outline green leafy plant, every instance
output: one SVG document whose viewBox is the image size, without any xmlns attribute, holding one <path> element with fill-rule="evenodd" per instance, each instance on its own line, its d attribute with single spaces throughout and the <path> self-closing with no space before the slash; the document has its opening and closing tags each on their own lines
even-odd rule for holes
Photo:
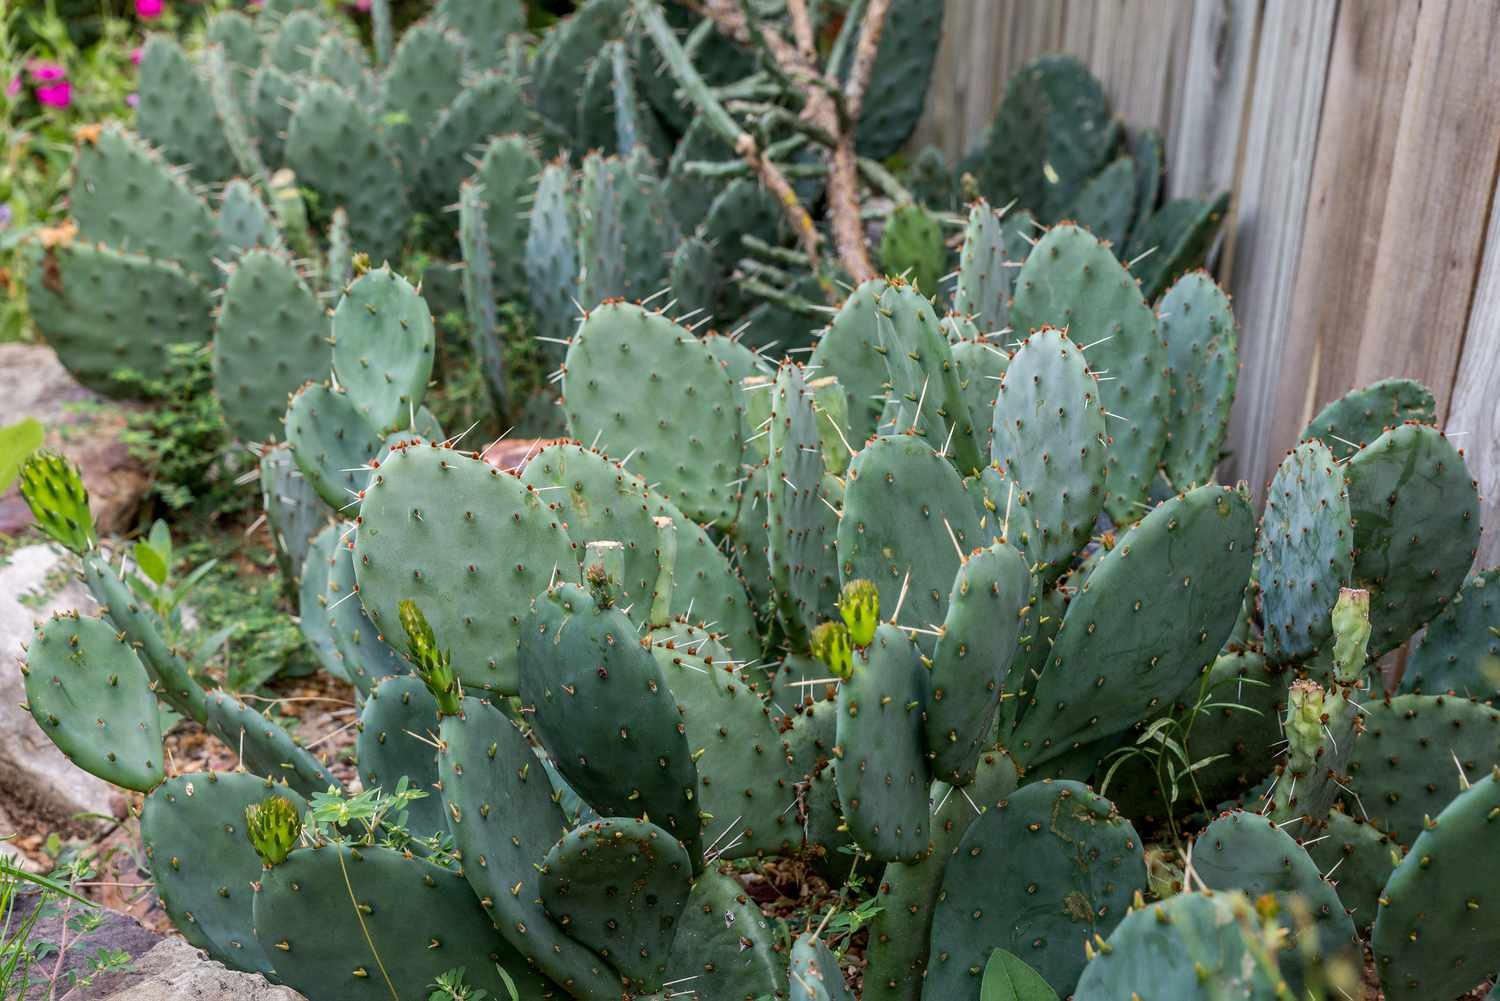
<svg viewBox="0 0 1500 1001">
<path fill-rule="evenodd" d="M 135 456 L 153 472 L 152 493 L 170 511 L 194 510 L 210 517 L 227 517 L 246 508 L 254 493 L 243 489 L 239 479 L 247 463 L 243 455 L 232 447 L 215 394 L 211 353 L 202 346 L 173 344 L 165 346 L 168 359 L 164 376 L 156 378 L 125 372 L 120 377 L 158 404 L 133 412 L 122 438 Z"/>
</svg>

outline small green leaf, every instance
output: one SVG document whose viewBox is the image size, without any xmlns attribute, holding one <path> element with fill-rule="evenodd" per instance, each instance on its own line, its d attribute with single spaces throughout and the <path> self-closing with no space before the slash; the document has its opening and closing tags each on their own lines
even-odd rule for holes
<svg viewBox="0 0 1500 1001">
<path fill-rule="evenodd" d="M 163 562 L 170 568 L 172 561 L 172 542 L 170 530 L 166 522 L 158 518 L 153 524 L 148 537 L 149 542 L 162 558 Z"/>
<path fill-rule="evenodd" d="M 26 458 L 43 444 L 45 433 L 43 426 L 36 419 L 28 418 L 0 429 L 0 492 L 7 491 L 15 481 Z"/>
<path fill-rule="evenodd" d="M 981 988 L 980 1001 L 1058 1001 L 1058 996 L 1038 973 L 1016 956 L 1003 949 L 996 949 L 990 956 L 984 972 Z"/>
<path fill-rule="evenodd" d="M 138 541 L 133 548 L 133 554 L 137 564 L 142 572 L 155 584 L 159 586 L 163 585 L 167 578 L 168 569 L 162 554 L 149 543 L 144 541 Z"/>
</svg>

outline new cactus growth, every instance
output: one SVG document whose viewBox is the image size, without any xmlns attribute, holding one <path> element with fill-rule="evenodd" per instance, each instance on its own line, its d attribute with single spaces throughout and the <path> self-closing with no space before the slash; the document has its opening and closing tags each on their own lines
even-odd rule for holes
<svg viewBox="0 0 1500 1001">
<path fill-rule="evenodd" d="M 462 694 L 458 679 L 450 666 L 451 657 L 448 651 L 439 649 L 432 628 L 416 603 L 410 599 L 399 602 L 398 612 L 401 625 L 407 637 L 407 652 L 415 673 L 427 687 L 436 701 L 439 712 L 446 716 L 459 714 Z"/>
<path fill-rule="evenodd" d="M 244 812 L 246 834 L 259 857 L 268 869 L 283 862 L 296 844 L 302 829 L 298 808 L 285 796 L 276 795 L 246 807 Z"/>
</svg>

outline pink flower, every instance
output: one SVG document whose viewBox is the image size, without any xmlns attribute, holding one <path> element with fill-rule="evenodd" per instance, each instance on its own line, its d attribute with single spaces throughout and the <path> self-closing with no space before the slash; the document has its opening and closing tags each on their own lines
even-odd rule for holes
<svg viewBox="0 0 1500 1001">
<path fill-rule="evenodd" d="M 69 106 L 71 98 L 71 86 L 68 81 L 64 80 L 60 82 L 39 86 L 34 90 L 37 99 L 42 105 L 59 108 L 64 108 Z"/>
<path fill-rule="evenodd" d="M 164 0 L 135 0 L 135 12 L 138 17 L 148 20 L 157 18 L 164 13 Z"/>
<path fill-rule="evenodd" d="M 365 12 L 370 11 L 372 4 L 372 0 L 353 0 L 353 4 L 358 11 Z"/>
<path fill-rule="evenodd" d="M 127 95 L 125 99 L 127 105 L 133 108 L 137 107 L 139 104 L 139 94 L 132 92 Z"/>
<path fill-rule="evenodd" d="M 66 76 L 66 70 L 61 64 L 43 60 L 33 60 L 27 65 L 32 81 L 38 83 L 50 83 L 64 80 Z"/>
<path fill-rule="evenodd" d="M 22 82 L 19 75 L 14 75 L 5 88 L 5 94 L 7 98 L 14 98 L 21 92 L 22 86 Z"/>
<path fill-rule="evenodd" d="M 132 49 L 130 55 L 130 60 L 132 64 L 138 66 L 141 64 L 143 56 L 143 47 L 137 47 Z"/>
</svg>

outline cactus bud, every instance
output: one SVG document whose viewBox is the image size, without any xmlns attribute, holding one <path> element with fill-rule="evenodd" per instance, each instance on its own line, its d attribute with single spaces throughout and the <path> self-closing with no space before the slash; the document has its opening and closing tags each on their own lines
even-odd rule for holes
<svg viewBox="0 0 1500 1001">
<path fill-rule="evenodd" d="M 879 619 L 879 594 L 876 585 L 868 580 L 853 580 L 844 585 L 838 603 L 839 612 L 848 630 L 850 639 L 855 647 L 864 648 L 872 642 Z"/>
<path fill-rule="evenodd" d="M 251 804 L 245 808 L 246 829 L 249 840 L 267 868 L 274 866 L 284 861 L 295 845 L 301 833 L 302 823 L 295 806 L 287 798 L 277 795 L 257 804 Z"/>
<path fill-rule="evenodd" d="M 434 633 L 424 615 L 413 600 L 399 601 L 399 618 L 408 638 L 408 659 L 412 662 L 415 672 L 426 685 L 436 701 L 441 715 L 455 716 L 460 714 L 461 690 L 456 676 L 451 668 L 449 653 L 438 648 Z"/>
<path fill-rule="evenodd" d="M 587 543 L 584 578 L 599 608 L 610 608 L 615 602 L 615 589 L 624 577 L 624 545 L 616 541 L 595 541 Z"/>
<path fill-rule="evenodd" d="M 811 645 L 814 656 L 828 667 L 835 676 L 846 680 L 852 676 L 853 668 L 853 660 L 850 630 L 842 623 L 829 621 L 821 624 L 814 629 L 811 638 Z"/>
<path fill-rule="evenodd" d="M 1344 684 L 1357 684 L 1361 681 L 1367 655 L 1367 646 L 1371 633 L 1369 591 L 1362 589 L 1341 588 L 1338 600 L 1331 614 L 1334 635 L 1334 673 L 1337 680 Z"/>
<path fill-rule="evenodd" d="M 95 547 L 96 539 L 86 490 L 77 467 L 70 460 L 49 451 L 38 451 L 27 458 L 21 470 L 20 490 L 42 531 L 72 552 L 80 554 Z"/>
<path fill-rule="evenodd" d="M 1327 694 L 1317 682 L 1303 679 L 1293 682 L 1289 687 L 1285 731 L 1289 745 L 1289 760 L 1294 771 L 1305 771 L 1314 759 L 1324 739 L 1323 730 L 1329 699 Z"/>
</svg>

